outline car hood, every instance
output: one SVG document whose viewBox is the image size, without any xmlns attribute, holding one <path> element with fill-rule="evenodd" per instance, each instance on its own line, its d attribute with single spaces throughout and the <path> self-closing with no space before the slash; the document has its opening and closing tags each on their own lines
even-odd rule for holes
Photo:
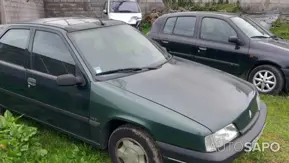
<svg viewBox="0 0 289 163">
<path fill-rule="evenodd" d="M 278 55 L 288 55 L 289 53 L 289 42 L 288 40 L 280 39 L 274 40 L 276 39 L 252 39 L 251 43 L 251 47 L 254 49 L 261 49 L 261 50 L 266 52 L 267 53 Z"/>
<path fill-rule="evenodd" d="M 129 24 L 136 23 L 135 21 L 130 22 L 131 18 L 134 17 L 138 17 L 140 21 L 142 18 L 142 14 L 140 13 L 109 13 L 109 19 L 115 20 L 122 21 Z"/>
<path fill-rule="evenodd" d="M 247 108 L 255 93 L 254 89 L 251 85 L 244 81 L 220 71 L 197 63 L 180 59 L 173 62 L 165 64 L 159 69 L 145 72 L 108 81 L 109 82 L 114 85 L 142 97 L 159 104 L 202 124 L 214 132 L 233 122 Z"/>
</svg>

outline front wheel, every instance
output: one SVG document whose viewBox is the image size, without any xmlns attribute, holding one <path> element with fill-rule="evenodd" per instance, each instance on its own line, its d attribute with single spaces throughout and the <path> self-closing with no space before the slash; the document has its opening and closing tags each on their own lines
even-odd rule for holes
<svg viewBox="0 0 289 163">
<path fill-rule="evenodd" d="M 162 158 L 160 153 L 157 147 L 156 146 L 155 142 L 149 134 L 142 129 L 131 125 L 125 125 L 118 128 L 111 134 L 108 145 L 108 149 L 111 159 L 113 163 L 162 163 Z"/>
<path fill-rule="evenodd" d="M 254 84 L 257 89 L 260 93 L 267 94 L 279 94 L 283 89 L 285 84 L 283 75 L 282 73 L 277 67 L 269 65 L 262 65 L 253 69 L 249 76 L 249 81 Z"/>
</svg>

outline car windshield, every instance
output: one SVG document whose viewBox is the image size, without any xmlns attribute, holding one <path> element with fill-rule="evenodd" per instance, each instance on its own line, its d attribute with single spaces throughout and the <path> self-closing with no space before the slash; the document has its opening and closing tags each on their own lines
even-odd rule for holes
<svg viewBox="0 0 289 163">
<path fill-rule="evenodd" d="M 102 72 L 120 69 L 135 68 L 139 67 L 156 66 L 165 62 L 166 62 L 168 57 L 167 54 L 162 52 L 159 47 L 154 44 L 148 39 L 134 28 L 128 25 L 117 25 L 103 28 L 91 29 L 80 31 L 73 32 L 69 34 L 69 36 L 85 58 L 90 65 L 94 70 L 96 74 Z"/>
<path fill-rule="evenodd" d="M 231 20 L 245 33 L 248 37 L 252 38 L 256 37 L 261 38 L 266 38 L 271 37 L 263 31 L 257 28 L 248 21 L 240 17 L 232 17 Z"/>
<path fill-rule="evenodd" d="M 137 3 L 138 2 L 132 1 L 110 1 L 110 12 L 115 13 L 139 13 L 140 11 L 139 7 Z"/>
</svg>

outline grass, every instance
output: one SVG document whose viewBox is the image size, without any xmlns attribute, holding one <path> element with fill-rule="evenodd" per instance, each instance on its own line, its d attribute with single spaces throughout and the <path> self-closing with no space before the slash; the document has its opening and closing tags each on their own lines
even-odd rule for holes
<svg viewBox="0 0 289 163">
<path fill-rule="evenodd" d="M 263 101 L 267 104 L 268 109 L 267 124 L 263 134 L 259 142 L 278 142 L 281 146 L 281 150 L 275 153 L 267 149 L 263 152 L 254 152 L 245 154 L 233 162 L 238 163 L 280 163 L 289 162 L 289 133 L 288 129 L 289 119 L 289 96 L 276 96 L 262 95 L 261 97 Z M 31 126 L 35 126 L 39 129 L 38 136 L 43 148 L 47 150 L 48 152 L 44 159 L 43 163 L 93 163 L 110 163 L 108 155 L 106 151 L 102 151 L 95 149 L 91 146 L 68 136 L 68 135 L 57 132 L 51 129 L 47 128 L 28 120 L 22 120 L 22 122 Z M 284 32 L 289 32 L 289 25 L 282 25 L 271 30 L 274 31 L 273 32 L 284 37 Z M 149 31 L 146 28 L 145 31 Z"/>
<path fill-rule="evenodd" d="M 272 28 L 269 30 L 273 33 L 278 36 L 282 37 L 286 39 L 289 39 L 289 24 L 283 22 L 279 19 L 277 20 L 272 24 Z"/>
</svg>

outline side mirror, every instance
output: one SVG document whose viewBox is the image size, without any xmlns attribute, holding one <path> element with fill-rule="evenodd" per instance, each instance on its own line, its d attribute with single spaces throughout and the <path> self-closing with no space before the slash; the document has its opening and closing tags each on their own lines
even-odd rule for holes
<svg viewBox="0 0 289 163">
<path fill-rule="evenodd" d="M 84 79 L 81 77 L 77 77 L 72 74 L 63 74 L 65 75 L 61 75 L 57 77 L 56 81 L 57 85 L 62 86 L 69 86 L 80 85 L 84 83 Z"/>
<path fill-rule="evenodd" d="M 236 36 L 230 36 L 228 39 L 229 42 L 234 43 L 238 45 L 242 44 L 242 41 Z"/>
<path fill-rule="evenodd" d="M 105 9 L 103 9 L 103 13 L 106 14 L 107 14 L 107 10 Z"/>
</svg>

